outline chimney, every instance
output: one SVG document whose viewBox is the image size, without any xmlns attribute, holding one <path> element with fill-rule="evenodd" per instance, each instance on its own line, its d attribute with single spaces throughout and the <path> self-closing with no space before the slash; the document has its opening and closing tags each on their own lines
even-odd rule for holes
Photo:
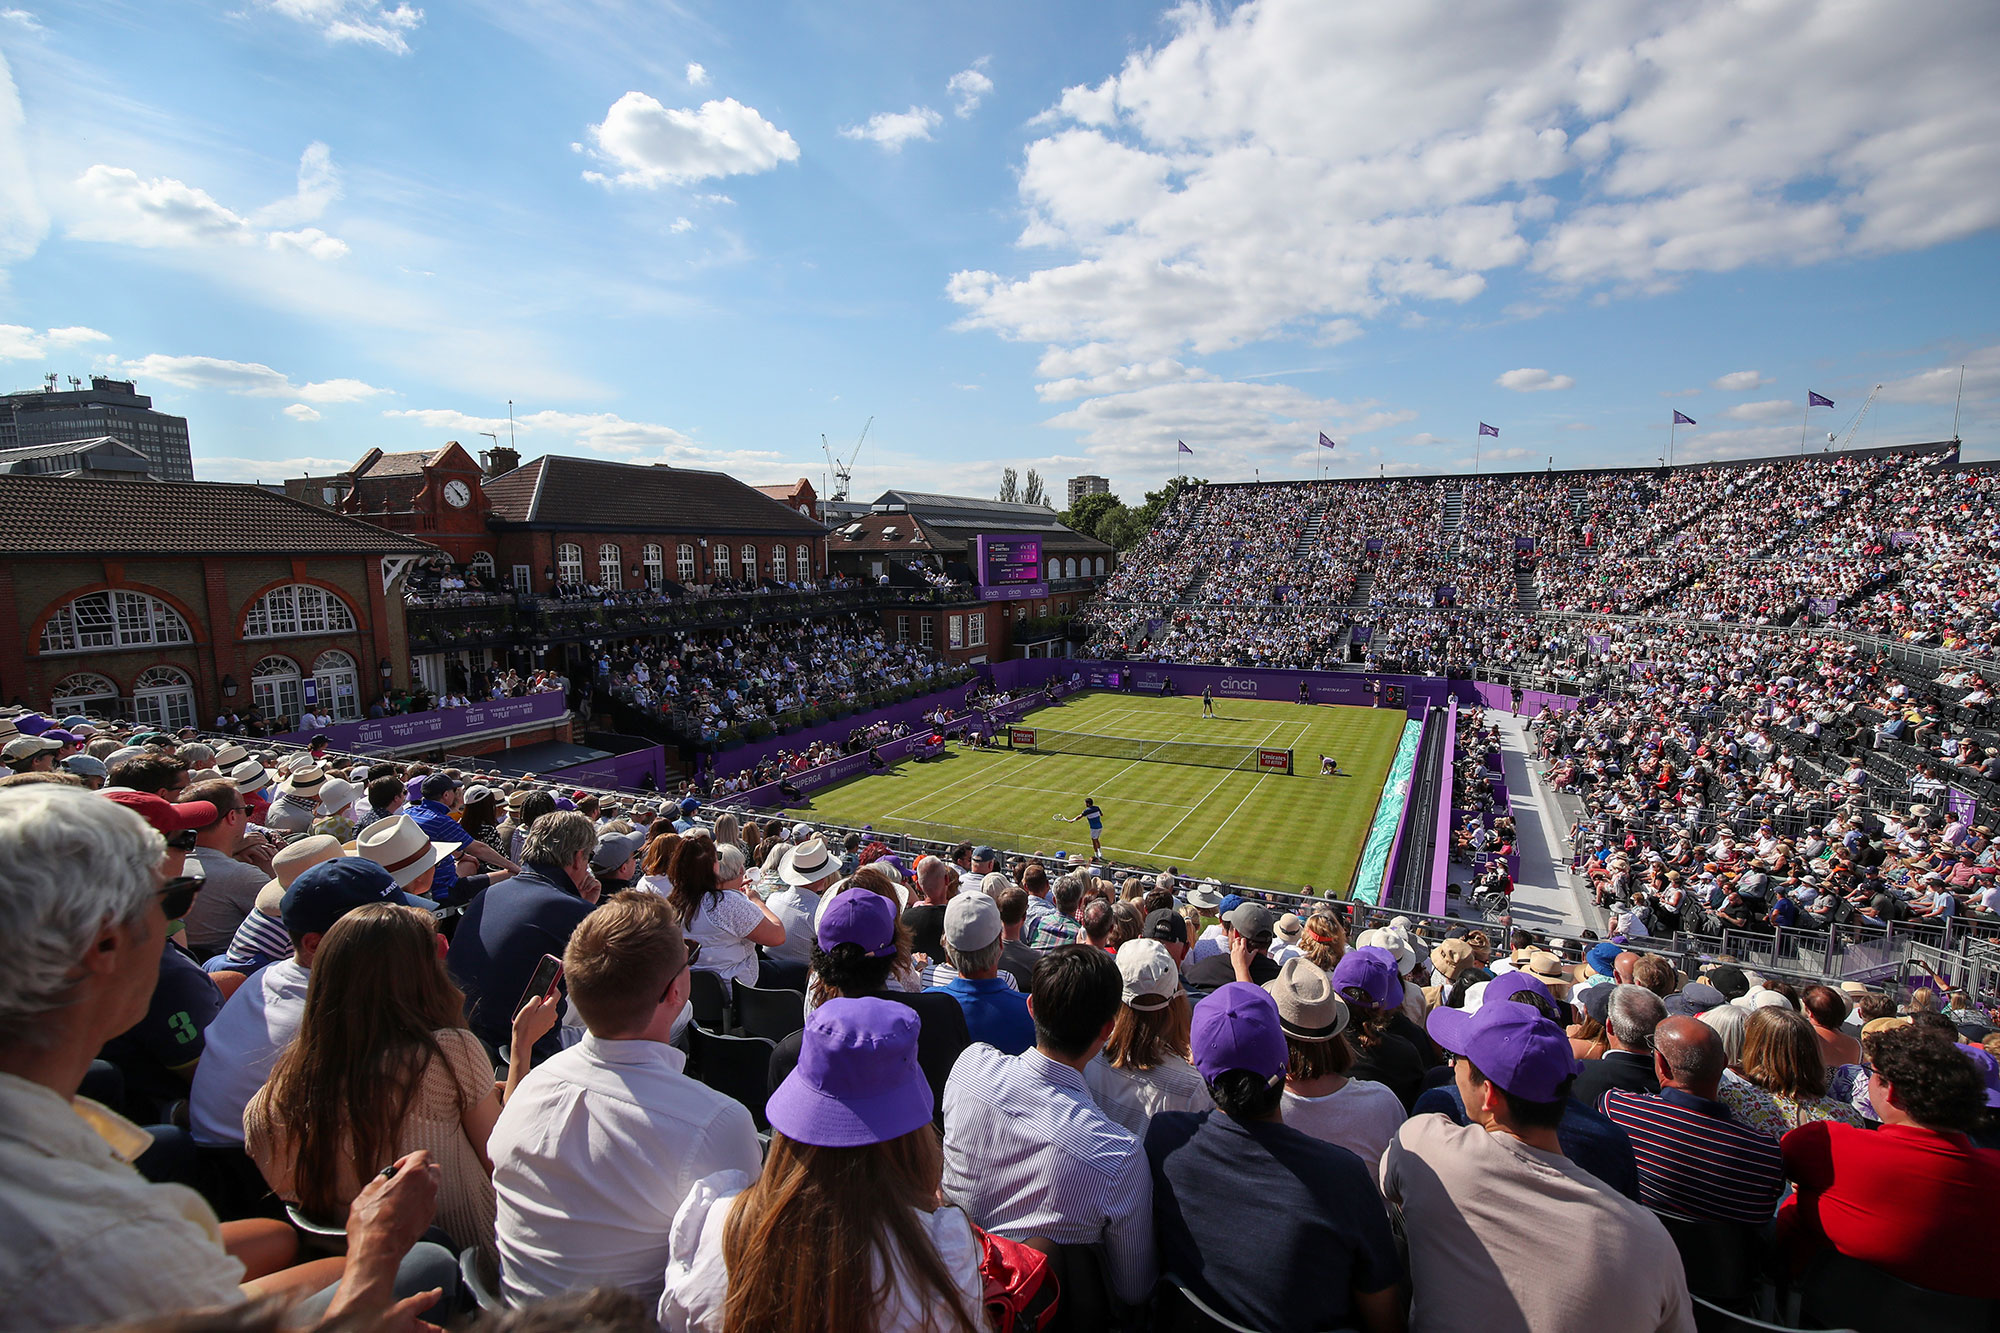
<svg viewBox="0 0 2000 1333">
<path fill-rule="evenodd" d="M 520 458 L 516 449 L 506 446 L 497 446 L 490 449 L 481 451 L 480 458 L 483 475 L 489 479 L 520 467 Z"/>
</svg>

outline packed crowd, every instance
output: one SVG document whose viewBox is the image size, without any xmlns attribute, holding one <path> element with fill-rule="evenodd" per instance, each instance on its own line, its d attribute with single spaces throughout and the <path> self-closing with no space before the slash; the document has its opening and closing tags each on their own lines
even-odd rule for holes
<svg viewBox="0 0 2000 1333">
<path fill-rule="evenodd" d="M 29 718 L 17 739 L 55 733 L 91 742 L 125 741 L 101 783 L 69 766 L 83 751 L 60 737 L 0 781 L 1 893 L 18 965 L 0 976 L 0 1290 L 11 1322 L 44 1328 L 232 1312 L 228 1326 L 409 1327 L 490 1305 L 496 1326 L 842 1333 L 992 1328 L 990 1313 L 1036 1313 L 1053 1299 L 1075 1320 L 1186 1292 L 1227 1317 L 1263 1330 L 1695 1328 L 1691 1270 L 1661 1218 L 1744 1224 L 1770 1273 L 1799 1273 L 1822 1254 L 1945 1293 L 2000 1298 L 2000 1276 L 1964 1247 L 2000 1187 L 2000 1046 L 1986 1015 L 1961 998 L 1761 981 L 1732 963 L 1687 976 L 1650 952 L 1401 919 L 1370 930 L 1331 900 L 1277 906 L 1155 876 L 964 845 L 915 859 L 803 827 L 646 798 L 558 800 L 537 784 L 471 788 L 428 765 L 372 765 L 331 776 L 324 756 L 266 757 L 158 735 L 79 736 Z M 767 1069 L 719 1057 L 732 1007 Z M 1076 1245 L 1103 1256 L 1102 1278 L 1047 1280 Z M 340 1252 L 304 1248 L 290 1216 L 345 1234 Z M 1313 1281 L 1272 1282 L 1273 1265 L 1310 1265 Z"/>
</svg>

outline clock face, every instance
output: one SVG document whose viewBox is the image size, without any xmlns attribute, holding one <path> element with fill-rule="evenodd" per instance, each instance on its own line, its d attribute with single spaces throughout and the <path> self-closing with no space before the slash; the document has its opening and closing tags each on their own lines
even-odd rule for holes
<svg viewBox="0 0 2000 1333">
<path fill-rule="evenodd" d="M 470 489 L 463 480 L 453 480 L 446 483 L 443 492 L 445 500 L 454 507 L 462 508 L 469 504 L 471 497 Z"/>
</svg>

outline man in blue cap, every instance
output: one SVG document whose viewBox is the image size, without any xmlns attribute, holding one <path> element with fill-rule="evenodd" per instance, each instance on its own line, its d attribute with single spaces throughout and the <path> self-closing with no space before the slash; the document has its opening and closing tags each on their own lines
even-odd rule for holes
<svg viewBox="0 0 2000 1333">
<path fill-rule="evenodd" d="M 1476 1013 L 1440 1007 L 1427 1019 L 1430 1036 L 1454 1057 L 1454 1077 L 1470 1123 L 1460 1127 L 1444 1116 L 1419 1115 L 1406 1122 L 1384 1155 L 1381 1172 L 1382 1195 L 1403 1210 L 1414 1296 L 1411 1333 L 1456 1333 L 1474 1317 L 1482 1328 L 1500 1331 L 1591 1328 L 1688 1333 L 1695 1327 L 1680 1254 L 1656 1217 L 1565 1157 L 1558 1134 L 1578 1065 L 1563 1029 L 1529 1003 L 1483 1003 Z"/>
<path fill-rule="evenodd" d="M 1302 1333 L 1332 1327 L 1358 1327 L 1368 1333 L 1402 1328 L 1401 1262 L 1369 1168 L 1351 1151 L 1284 1125 L 1282 1111 L 1288 1048 L 1277 1003 L 1263 988 L 1239 981 L 1225 984 L 1195 1006 L 1191 1053 L 1218 1107 L 1212 1112 L 1163 1112 L 1152 1117 L 1145 1142 L 1153 1183 L 1154 1231 L 1162 1269 L 1181 1277 L 1200 1298 L 1229 1318 L 1261 1329 Z M 1312 1281 L 1273 1283 L 1273 1271 L 1312 1274 Z M 1257 1209 L 1259 1226 L 1242 1226 L 1243 1209 Z"/>
</svg>

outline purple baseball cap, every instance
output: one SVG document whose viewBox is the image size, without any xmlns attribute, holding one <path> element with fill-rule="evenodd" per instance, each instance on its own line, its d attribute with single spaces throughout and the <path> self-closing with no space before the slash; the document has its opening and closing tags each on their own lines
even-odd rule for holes
<svg viewBox="0 0 2000 1333">
<path fill-rule="evenodd" d="M 896 952 L 897 910 L 887 897 L 865 888 L 858 888 L 839 893 L 825 908 L 818 921 L 816 936 L 821 949 L 829 953 L 842 943 L 857 944 L 871 957 L 888 957 Z"/>
<path fill-rule="evenodd" d="M 797 1065 L 768 1100 L 766 1114 L 773 1130 L 796 1142 L 822 1147 L 855 1147 L 891 1141 L 931 1124 L 935 1106 L 934 1097 L 917 1061 L 917 1044 L 921 1023 L 915 1011 L 903 1003 L 871 997 L 829 999 L 813 1012 L 803 1031 Z M 858 896 L 887 901 L 865 889 Z"/>
<path fill-rule="evenodd" d="M 13 718 L 16 730 L 23 735 L 38 736 L 52 728 L 55 724 L 39 713 L 26 713 Z"/>
<path fill-rule="evenodd" d="M 418 803 L 423 800 L 422 789 L 426 776 L 421 774 L 409 779 L 406 783 L 406 795 L 409 802 Z"/>
<path fill-rule="evenodd" d="M 1560 1098 L 1565 1083 L 1581 1069 L 1563 1030 L 1530 1005 L 1511 1003 L 1483 1003 L 1477 1013 L 1468 1017 L 1463 1011 L 1440 1007 L 1429 1015 L 1427 1031 L 1442 1048 L 1470 1060 L 1487 1079 L 1510 1094 L 1532 1102 L 1549 1103 Z"/>
<path fill-rule="evenodd" d="M 1541 979 L 1526 971 L 1517 969 L 1497 976 L 1487 985 L 1482 997 L 1482 1005 L 1508 999 L 1514 995 L 1523 992 L 1532 992 L 1554 1004 L 1556 998 Z"/>
<path fill-rule="evenodd" d="M 81 746 L 84 742 L 84 738 L 68 730 L 60 728 L 53 728 L 42 733 L 42 740 L 53 740 L 63 744 Z"/>
<path fill-rule="evenodd" d="M 1982 1077 L 1985 1087 L 1985 1104 L 1990 1108 L 2000 1108 L 2000 1061 L 1981 1047 L 1960 1045 L 1960 1049 L 1966 1054 Z"/>
<path fill-rule="evenodd" d="M 1333 979 L 1335 988 L 1340 991 L 1357 990 L 1372 1007 L 1381 1010 L 1393 1010 L 1402 1003 L 1403 991 L 1396 956 L 1386 949 L 1375 945 L 1350 950 L 1341 957 L 1334 970 Z"/>
<path fill-rule="evenodd" d="M 1192 1061 L 1204 1077 L 1212 1081 L 1229 1070 L 1243 1070 L 1265 1078 L 1282 1076 L 1287 1068 L 1288 1048 L 1276 1002 L 1263 988 L 1246 982 L 1230 982 L 1203 999 L 1194 1008 L 1191 1029 Z"/>
</svg>

